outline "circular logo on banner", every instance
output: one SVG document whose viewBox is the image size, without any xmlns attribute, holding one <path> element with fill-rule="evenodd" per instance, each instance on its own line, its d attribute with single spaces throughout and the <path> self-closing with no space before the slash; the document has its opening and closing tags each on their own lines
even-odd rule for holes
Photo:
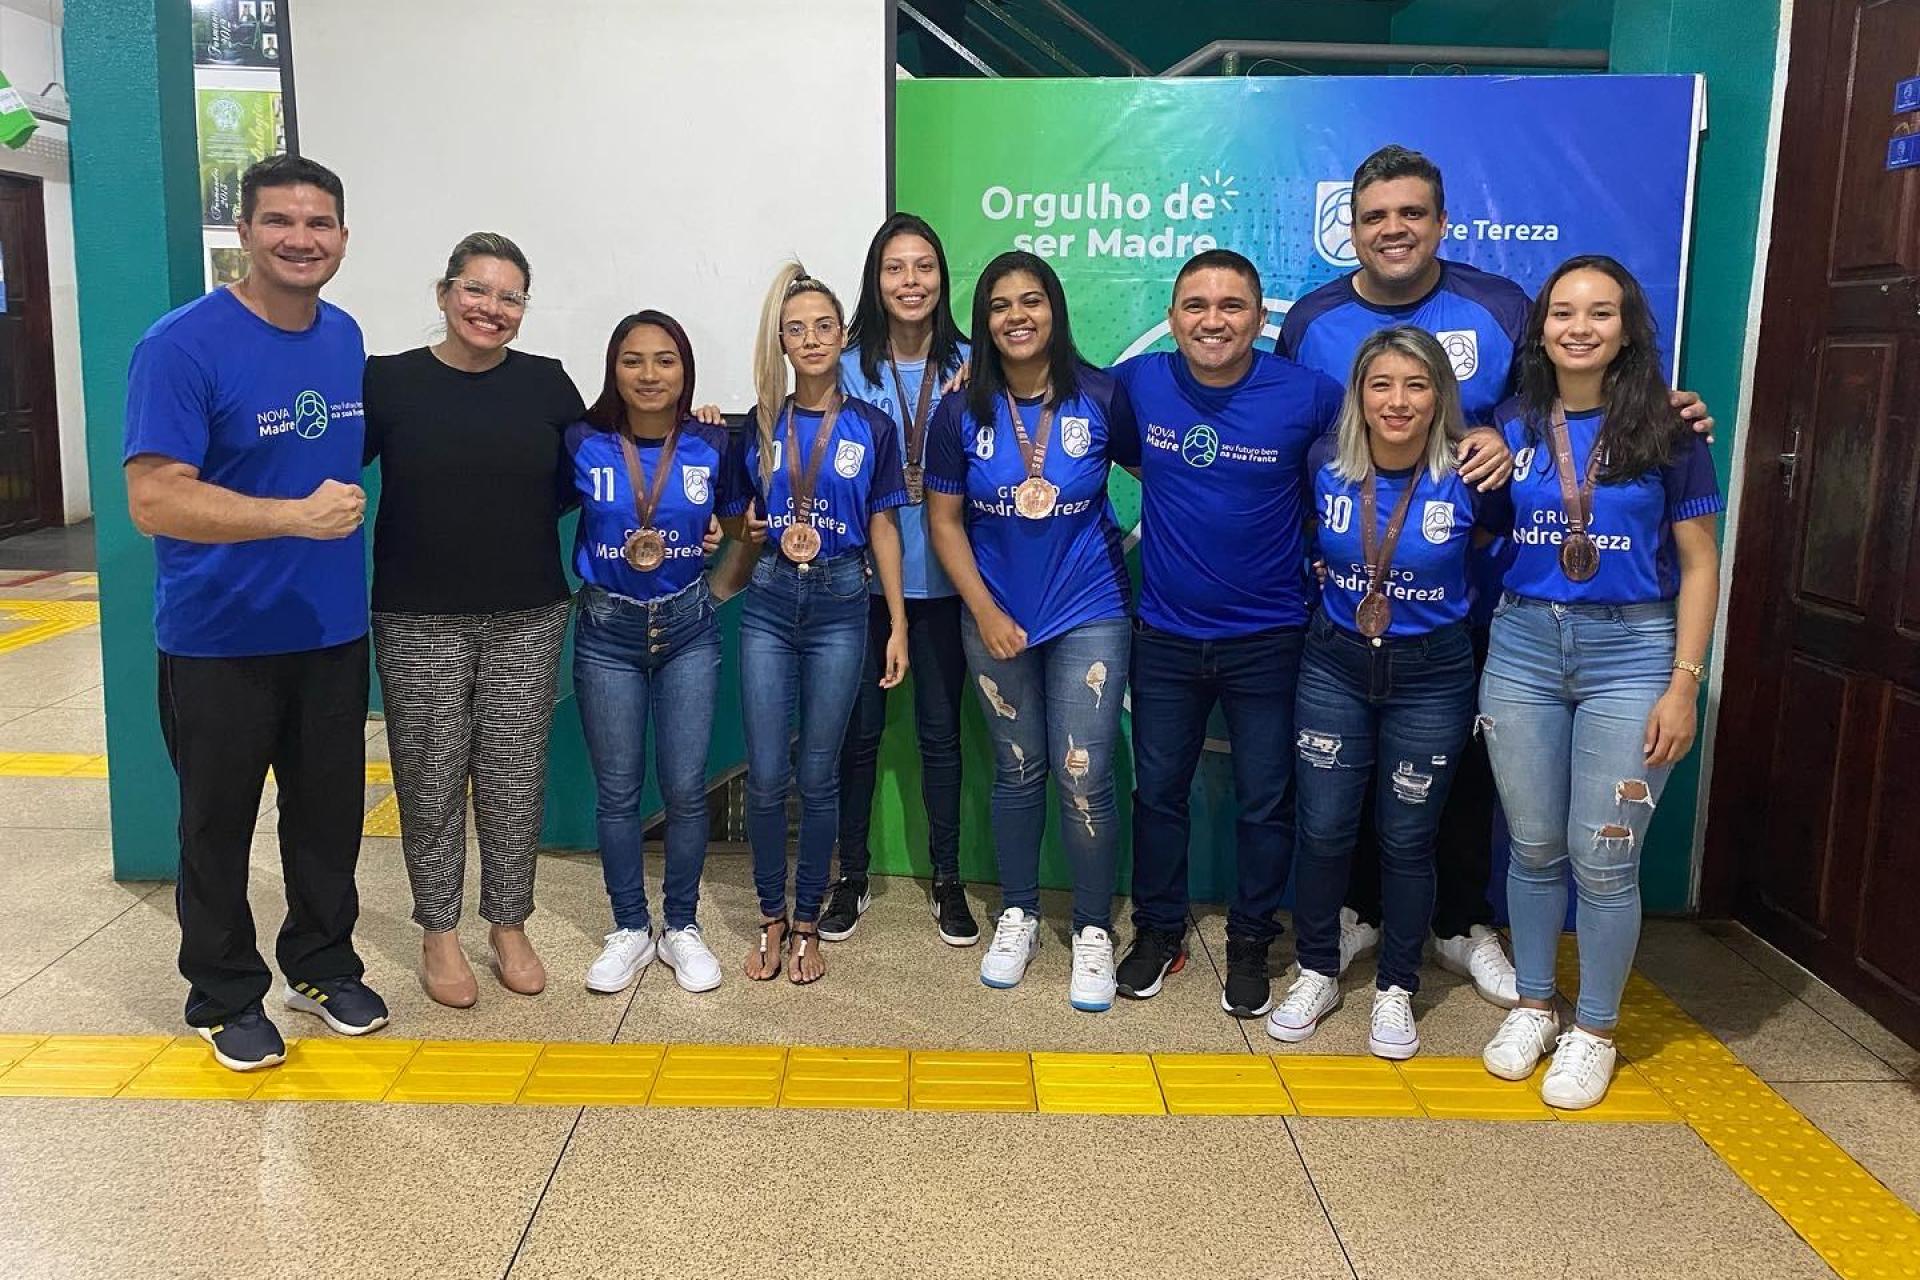
<svg viewBox="0 0 1920 1280">
<path fill-rule="evenodd" d="M 1219 438 L 1215 429 L 1206 424 L 1198 424 L 1188 430 L 1182 440 L 1181 453 L 1183 460 L 1190 466 L 1202 468 L 1212 465 L 1219 453 Z"/>
<path fill-rule="evenodd" d="M 313 440 L 323 435 L 329 423 L 329 410 L 325 397 L 316 391 L 310 390 L 298 394 L 293 407 L 295 433 L 304 439 Z"/>
</svg>

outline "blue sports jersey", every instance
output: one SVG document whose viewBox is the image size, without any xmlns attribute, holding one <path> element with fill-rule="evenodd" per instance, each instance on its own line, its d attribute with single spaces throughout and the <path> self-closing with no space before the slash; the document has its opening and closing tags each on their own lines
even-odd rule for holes
<svg viewBox="0 0 1920 1280">
<path fill-rule="evenodd" d="M 612 593 L 643 601 L 675 594 L 693 583 L 705 569 L 702 545 L 712 516 L 748 492 L 739 438 L 689 419 L 681 425 L 671 466 L 650 524 L 664 535 L 667 557 L 657 568 L 644 572 L 634 569 L 622 556 L 628 535 L 639 528 L 636 503 L 618 434 L 582 421 L 567 429 L 565 444 L 571 501 L 577 501 L 581 511 L 574 544 L 573 567 L 577 576 Z M 642 490 L 652 486 L 662 454 L 664 441 L 638 440 Z"/>
<path fill-rule="evenodd" d="M 1078 392 L 1058 405 L 1042 470 L 1043 477 L 1060 488 L 1058 506 L 1050 519 L 1026 519 L 1016 513 L 1012 493 L 1028 474 L 1004 398 L 997 400 L 992 423 L 982 424 L 973 417 L 962 394 L 948 398 L 935 415 L 929 441 L 926 483 L 931 490 L 965 497 L 969 539 L 979 572 L 998 605 L 1026 632 L 1029 645 L 1041 644 L 1087 622 L 1127 616 L 1129 591 L 1120 531 L 1106 490 L 1110 465 L 1138 465 L 1138 435 L 1131 406 L 1119 383 L 1105 372 L 1082 366 Z M 1038 399 L 1018 402 L 1029 439 L 1039 427 L 1042 410 Z"/>
<path fill-rule="evenodd" d="M 906 504 L 907 497 L 895 426 L 883 412 L 861 399 L 843 399 L 830 437 L 824 443 L 828 451 L 815 476 L 813 522 L 822 540 L 817 559 L 822 561 L 867 546 L 870 516 Z M 757 409 L 749 418 L 745 431 L 744 464 L 751 489 L 731 498 L 719 514 L 730 517 L 743 513 L 752 499 L 769 522 L 768 543 L 776 548 L 785 528 L 794 522 L 796 511 L 786 471 L 787 414 L 783 411 L 774 431 L 770 482 L 762 483 Z M 823 416 L 821 411 L 795 410 L 791 426 L 800 446 L 795 468 L 804 475 Z"/>
<path fill-rule="evenodd" d="M 895 423 L 897 446 L 903 466 L 907 458 L 905 427 L 906 415 L 916 409 L 927 362 L 897 362 L 907 400 L 903 407 L 888 364 L 882 359 L 879 382 L 869 382 L 861 366 L 859 350 L 850 348 L 842 355 L 840 385 L 843 393 L 871 404 L 890 417 Z M 902 572 L 904 595 L 909 598 L 934 598 L 951 596 L 956 592 L 933 551 L 927 536 L 924 505 L 905 504 L 897 510 L 902 542 Z M 930 432 L 932 413 L 943 397 L 943 384 L 953 369 L 936 372 L 926 426 Z M 964 342 L 959 347 L 960 360 L 966 360 L 970 350 Z M 877 594 L 883 589 L 876 576 L 870 588 Z"/>
<path fill-rule="evenodd" d="M 359 484 L 364 437 L 363 376 L 366 360 L 361 331 L 349 314 L 323 301 L 311 327 L 297 333 L 277 328 L 251 311 L 225 287 L 169 313 L 150 328 L 133 352 L 128 384 L 122 460 L 153 454 L 193 466 L 202 481 L 255 498 L 304 499 L 326 480 Z M 322 648 L 359 639 L 369 627 L 363 530 L 331 540 L 284 537 L 229 543 L 198 543 L 157 536 L 155 629 L 159 649 L 186 658 L 257 656 Z"/>
<path fill-rule="evenodd" d="M 1425 466 L 1398 470 L 1377 470 L 1375 527 L 1377 543 L 1382 541 L 1394 510 L 1410 482 L 1415 488 L 1399 540 L 1379 591 L 1392 605 L 1388 637 L 1420 636 L 1467 618 L 1469 610 L 1468 555 L 1480 508 L 1480 496 L 1453 471 L 1435 482 Z M 1335 471 L 1329 446 L 1316 449 L 1313 488 L 1318 552 L 1328 571 L 1322 589 L 1322 606 L 1333 624 L 1357 635 L 1356 612 L 1368 583 L 1363 532 L 1363 483 L 1344 480 Z"/>
<path fill-rule="evenodd" d="M 1491 424 L 1494 409 L 1510 394 L 1513 358 L 1522 343 L 1530 302 L 1523 288 L 1506 278 L 1443 258 L 1440 280 L 1426 296 L 1412 303 L 1386 307 L 1367 302 L 1355 291 L 1352 273 L 1316 288 L 1290 307 L 1276 350 L 1346 386 L 1358 346 L 1374 332 L 1399 325 L 1417 326 L 1434 335 L 1448 355 L 1459 380 L 1463 412 L 1468 423 Z"/>
<path fill-rule="evenodd" d="M 1126 361 L 1111 371 L 1127 392 L 1141 431 L 1142 508 L 1140 617 L 1155 628 L 1195 639 L 1226 638 L 1305 623 L 1309 600 L 1303 565 L 1304 463 L 1309 447 L 1337 421 L 1342 399 L 1341 385 L 1284 357 L 1257 351 L 1248 373 L 1232 387 L 1211 387 L 1197 381 L 1178 352 L 1150 352 Z"/>
<path fill-rule="evenodd" d="M 1519 595 L 1565 603 L 1628 604 L 1672 599 L 1678 594 L 1680 573 L 1671 530 L 1675 523 L 1721 512 L 1724 505 L 1705 438 L 1690 433 L 1675 444 L 1669 462 L 1628 482 L 1595 484 L 1590 532 L 1600 552 L 1598 573 L 1585 583 L 1571 581 L 1560 569 L 1559 554 L 1566 519 L 1553 450 L 1543 425 L 1530 439 L 1517 399 L 1500 407 L 1498 422 L 1515 456 L 1514 478 L 1508 491 L 1514 555 L 1505 577 L 1506 589 Z M 1603 410 L 1567 414 L 1572 456 L 1581 478 L 1604 419 Z"/>
</svg>

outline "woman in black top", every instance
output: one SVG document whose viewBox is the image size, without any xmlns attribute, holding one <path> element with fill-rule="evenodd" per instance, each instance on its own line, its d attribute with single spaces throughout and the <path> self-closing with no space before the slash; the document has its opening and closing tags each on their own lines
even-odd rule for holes
<svg viewBox="0 0 1920 1280">
<path fill-rule="evenodd" d="M 490 922 L 490 951 L 501 982 L 515 993 L 536 994 L 544 988 L 545 970 L 523 931 L 532 906 L 536 842 L 543 818 L 546 743 L 569 604 L 556 527 L 562 434 L 585 408 L 560 361 L 510 350 L 528 303 L 530 272 L 522 251 L 503 235 L 476 232 L 457 244 L 435 289 L 447 334 L 435 345 L 369 360 L 365 377 L 366 461 L 382 460 L 382 491 L 374 529 L 373 630 L 405 857 L 423 940 L 421 982 L 432 999 L 453 1007 L 471 1006 L 478 986 L 456 933 L 462 905 L 467 789 L 470 784 L 481 853 L 481 916 Z"/>
</svg>

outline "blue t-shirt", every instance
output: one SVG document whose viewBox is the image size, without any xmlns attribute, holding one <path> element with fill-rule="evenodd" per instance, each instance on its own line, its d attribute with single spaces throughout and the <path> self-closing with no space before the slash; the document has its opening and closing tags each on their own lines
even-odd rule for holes
<svg viewBox="0 0 1920 1280">
<path fill-rule="evenodd" d="M 1600 552 L 1597 575 L 1581 584 L 1562 573 L 1558 558 L 1566 519 L 1553 450 L 1543 425 L 1531 439 L 1517 399 L 1501 406 L 1496 419 L 1514 455 L 1514 475 L 1508 494 L 1514 556 L 1505 576 L 1506 589 L 1519 595 L 1563 603 L 1627 604 L 1673 599 L 1678 593 L 1681 573 L 1671 531 L 1674 523 L 1718 513 L 1725 508 L 1705 438 L 1691 433 L 1675 443 L 1669 462 L 1630 481 L 1595 484 L 1590 532 Z M 1567 414 L 1572 457 L 1581 478 L 1604 419 L 1603 410 Z"/>
<path fill-rule="evenodd" d="M 822 539 L 817 561 L 866 547 L 868 521 L 873 514 L 906 504 L 907 497 L 895 426 L 883 412 L 861 399 L 844 399 L 825 447 L 830 451 L 819 466 L 814 483 L 813 522 Z M 750 500 L 757 500 L 760 512 L 769 520 L 768 544 L 775 547 L 796 514 L 785 466 L 787 416 L 784 410 L 774 428 L 771 486 L 762 486 L 757 409 L 749 418 L 745 431 L 744 462 L 750 489 L 731 498 L 719 514 L 734 517 L 746 511 Z M 823 416 L 821 411 L 795 410 L 791 425 L 798 442 L 797 469 L 804 475 Z"/>
<path fill-rule="evenodd" d="M 1453 471 L 1435 482 L 1425 466 L 1399 470 L 1376 470 L 1376 540 L 1382 542 L 1395 507 L 1411 482 L 1414 494 L 1391 562 L 1380 589 L 1392 607 L 1387 637 L 1420 636 L 1465 619 L 1469 613 L 1468 554 L 1482 498 Z M 1327 578 L 1321 588 L 1322 606 L 1332 623 L 1357 635 L 1356 611 L 1366 591 L 1367 575 L 1362 519 L 1364 483 L 1345 480 L 1336 473 L 1328 444 L 1316 450 L 1313 486 L 1319 556 L 1326 564 Z"/>
<path fill-rule="evenodd" d="M 906 415 L 917 408 L 926 361 L 897 363 L 906 397 L 905 405 L 899 404 L 899 392 L 885 360 L 881 361 L 879 382 L 869 382 L 861 366 L 859 350 L 850 348 L 842 356 L 840 382 L 843 393 L 874 405 L 893 420 L 896 430 L 897 447 L 904 466 L 906 459 Z M 936 558 L 927 535 L 924 505 L 908 504 L 899 507 L 898 519 L 902 542 L 902 571 L 904 594 L 909 598 L 951 597 L 956 591 Z M 926 426 L 930 430 L 932 414 L 943 397 L 942 385 L 955 368 L 936 372 Z M 964 342 L 959 347 L 960 360 L 966 360 L 970 350 Z M 876 594 L 883 590 L 876 576 L 871 588 Z M 925 465 L 924 439 L 921 465 Z"/>
<path fill-rule="evenodd" d="M 1463 412 L 1469 424 L 1491 424 L 1494 410 L 1511 392 L 1512 362 L 1523 341 L 1530 301 L 1522 287 L 1506 278 L 1443 258 L 1441 277 L 1429 294 L 1411 303 L 1383 307 L 1363 300 L 1353 286 L 1354 272 L 1322 285 L 1295 302 L 1287 313 L 1276 350 L 1346 386 L 1357 349 L 1369 335 L 1386 328 L 1403 325 L 1420 327 L 1435 336 L 1449 356 L 1460 387 Z"/>
<path fill-rule="evenodd" d="M 277 328 L 255 314 L 223 287 L 160 318 L 134 348 L 129 375 L 122 460 L 153 454 L 193 466 L 202 481 L 254 498 L 304 499 L 326 479 L 359 484 L 364 437 L 363 376 L 366 360 L 360 327 L 347 313 L 322 300 L 312 326 L 298 333 Z M 331 540 L 285 537 L 209 545 L 156 536 L 156 640 L 162 652 L 185 657 L 257 656 L 323 648 L 359 639 L 368 629 L 364 533 Z"/>
<path fill-rule="evenodd" d="M 1121 385 L 1108 374 L 1083 365 L 1077 392 L 1057 407 L 1042 470 L 1043 477 L 1059 488 L 1058 505 L 1050 519 L 1029 519 L 1017 515 L 1012 494 L 1028 474 L 1004 397 L 997 399 L 993 421 L 983 425 L 970 414 L 964 394 L 948 398 L 935 415 L 929 439 L 926 482 L 931 490 L 965 497 L 969 539 L 979 572 L 998 605 L 1026 632 L 1029 645 L 1038 645 L 1085 623 L 1127 616 L 1129 589 L 1120 531 L 1106 490 L 1110 465 L 1139 465 L 1139 442 L 1133 411 Z M 1018 402 L 1029 440 L 1039 428 L 1043 406 L 1038 399 Z"/>
<path fill-rule="evenodd" d="M 690 419 L 681 425 L 669 474 L 663 483 L 651 525 L 664 535 L 667 557 L 657 568 L 644 572 L 633 569 L 622 554 L 628 535 L 639 527 L 636 504 L 619 435 L 582 421 L 569 428 L 564 438 L 571 500 L 582 509 L 574 545 L 573 568 L 577 576 L 612 593 L 643 600 L 672 595 L 692 584 L 704 570 L 703 542 L 711 517 L 748 491 L 741 446 L 724 428 L 706 426 Z M 640 439 L 637 444 L 643 490 L 652 486 L 662 456 L 664 441 Z"/>
<path fill-rule="evenodd" d="M 1232 387 L 1213 388 L 1196 381 L 1180 354 L 1150 351 L 1112 369 L 1131 402 L 1141 431 L 1142 504 L 1140 617 L 1156 628 L 1193 639 L 1217 639 L 1303 624 L 1309 611 L 1302 548 L 1304 461 L 1310 446 L 1336 423 L 1343 395 L 1340 384 L 1281 356 L 1256 351 L 1249 373 Z"/>
</svg>

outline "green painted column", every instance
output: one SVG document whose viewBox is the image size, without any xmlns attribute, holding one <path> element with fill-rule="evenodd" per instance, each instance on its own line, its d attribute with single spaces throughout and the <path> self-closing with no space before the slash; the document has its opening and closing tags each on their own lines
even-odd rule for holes
<svg viewBox="0 0 1920 1280">
<path fill-rule="evenodd" d="M 65 11 L 64 54 L 73 118 L 70 136 L 88 454 L 98 553 L 114 872 L 116 879 L 171 879 L 177 870 L 177 789 L 157 725 L 155 644 L 152 622 L 154 563 L 152 547 L 132 526 L 123 492 L 121 448 L 126 372 L 132 348 L 153 320 L 203 292 L 189 4 L 182 0 L 88 0 Z"/>
</svg>

